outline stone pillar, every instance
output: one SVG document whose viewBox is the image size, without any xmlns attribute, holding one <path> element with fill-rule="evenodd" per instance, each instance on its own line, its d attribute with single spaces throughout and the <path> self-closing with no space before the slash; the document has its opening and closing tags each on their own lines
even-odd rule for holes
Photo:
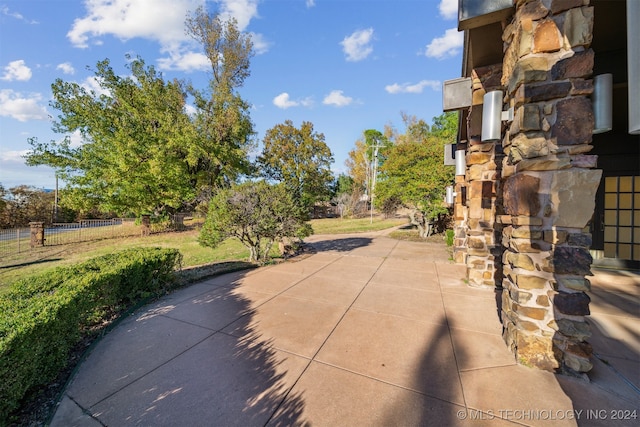
<svg viewBox="0 0 640 427">
<path fill-rule="evenodd" d="M 141 220 L 141 230 L 142 236 L 149 236 L 151 232 L 150 217 L 150 215 L 142 215 Z"/>
<path fill-rule="evenodd" d="M 467 171 L 465 176 L 466 196 L 466 219 L 465 242 L 467 250 L 465 258 L 470 286 L 501 286 L 502 275 L 501 262 L 502 252 L 501 237 L 501 225 L 495 221 L 497 215 L 501 213 L 500 186 L 500 171 L 502 164 L 502 146 L 498 142 L 481 142 L 483 96 L 488 92 L 501 89 L 502 63 L 488 66 L 472 69 L 473 89 L 473 104 L 469 112 L 467 127 L 467 133 L 469 140 L 466 159 Z"/>
<path fill-rule="evenodd" d="M 29 222 L 30 230 L 30 248 L 40 247 L 44 246 L 45 239 L 44 234 L 44 222 Z"/>
<path fill-rule="evenodd" d="M 467 260 L 467 232 L 468 228 L 467 223 L 468 210 L 466 206 L 466 183 L 465 176 L 461 175 L 456 175 L 455 180 L 454 190 L 456 194 L 454 204 L 454 226 L 453 224 L 454 232 L 453 257 L 455 262 L 459 264 L 466 264 Z"/>
<path fill-rule="evenodd" d="M 594 211 L 594 199 L 601 175 L 601 170 L 595 170 L 597 158 L 590 155 L 593 118 L 590 96 L 592 89 L 593 52 L 590 47 L 593 23 L 593 8 L 582 5 L 589 0 L 517 0 L 514 19 L 504 29 L 505 53 L 502 82 L 507 89 L 505 107 L 514 106 L 515 116 L 502 141 L 505 156 L 502 167 L 504 212 L 498 219 L 503 223 L 504 266 L 502 318 L 504 327 L 503 337 L 520 363 L 548 370 L 576 374 L 588 372 L 591 368 L 591 348 L 586 339 L 591 335 L 584 317 L 589 314 L 589 281 L 584 277 L 590 273 L 591 257 L 588 251 L 592 238 L 585 229 Z"/>
</svg>

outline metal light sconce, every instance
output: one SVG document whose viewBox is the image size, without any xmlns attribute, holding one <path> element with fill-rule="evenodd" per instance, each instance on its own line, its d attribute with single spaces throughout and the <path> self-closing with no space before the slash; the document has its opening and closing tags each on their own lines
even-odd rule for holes
<svg viewBox="0 0 640 427">
<path fill-rule="evenodd" d="M 602 74 L 594 77 L 594 88 L 592 97 L 594 118 L 594 128 L 592 132 L 594 135 L 612 130 L 612 99 L 613 79 L 612 74 Z"/>
<path fill-rule="evenodd" d="M 456 192 L 454 192 L 454 190 L 453 186 L 447 186 L 446 188 L 445 203 L 449 205 L 453 205 L 455 200 Z"/>
<path fill-rule="evenodd" d="M 485 94 L 483 98 L 482 128 L 481 139 L 482 142 L 497 141 L 503 137 L 501 131 L 502 121 L 509 121 L 513 120 L 513 107 L 506 111 L 502 111 L 503 99 L 503 91 L 492 91 Z"/>
<path fill-rule="evenodd" d="M 466 173 L 466 150 L 456 150 L 455 153 L 455 175 L 460 175 L 464 176 Z"/>
</svg>

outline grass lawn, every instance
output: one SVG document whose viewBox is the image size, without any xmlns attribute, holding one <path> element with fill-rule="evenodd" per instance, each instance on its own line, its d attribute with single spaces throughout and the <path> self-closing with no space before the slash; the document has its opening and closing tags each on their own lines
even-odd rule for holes
<svg viewBox="0 0 640 427">
<path fill-rule="evenodd" d="M 341 234 L 363 232 L 384 230 L 393 227 L 403 225 L 408 223 L 408 218 L 404 217 L 390 218 L 386 218 L 374 217 L 372 222 L 370 217 L 351 219 L 331 218 L 312 220 L 311 223 L 315 234 Z"/>
<path fill-rule="evenodd" d="M 133 237 L 114 239 L 107 239 L 46 247 L 17 255 L 4 257 L 0 262 L 0 292 L 7 289 L 10 284 L 20 278 L 33 274 L 37 274 L 59 266 L 74 264 L 98 256 L 133 247 L 163 247 L 179 249 L 183 256 L 183 267 L 190 267 L 228 261 L 247 260 L 249 255 L 248 251 L 237 239 L 229 239 L 216 248 L 201 247 L 197 241 L 198 230 L 155 234 L 145 237 Z M 383 219 L 374 217 L 373 222 L 368 217 L 359 219 L 343 219 L 337 218 L 319 219 L 311 221 L 315 234 L 340 234 L 381 230 L 408 223 L 406 218 Z"/>
</svg>

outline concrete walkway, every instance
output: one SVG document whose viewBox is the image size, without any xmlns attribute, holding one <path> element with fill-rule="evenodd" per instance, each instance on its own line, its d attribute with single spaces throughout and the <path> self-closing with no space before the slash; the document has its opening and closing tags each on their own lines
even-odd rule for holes
<svg viewBox="0 0 640 427">
<path fill-rule="evenodd" d="M 463 281 L 464 268 L 449 262 L 443 245 L 397 241 L 374 233 L 345 236 L 311 236 L 317 253 L 302 260 L 218 277 L 181 289 L 126 319 L 104 338 L 83 363 L 68 388 L 51 425 L 56 426 L 123 426 L 127 425 L 206 426 L 317 425 L 326 426 L 495 425 L 637 425 L 640 412 L 640 322 L 638 310 L 640 282 L 637 276 L 612 273 L 597 276 L 604 284 L 592 293 L 593 348 L 606 363 L 596 359 L 591 383 L 517 365 L 502 339 L 494 290 L 469 288 Z"/>
</svg>

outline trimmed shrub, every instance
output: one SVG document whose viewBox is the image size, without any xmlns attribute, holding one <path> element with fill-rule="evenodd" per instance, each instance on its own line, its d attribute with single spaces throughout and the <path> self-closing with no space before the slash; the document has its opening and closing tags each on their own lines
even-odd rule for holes
<svg viewBox="0 0 640 427">
<path fill-rule="evenodd" d="M 9 292 L 0 296 L 0 396 L 0 426 L 9 422 L 8 414 L 19 406 L 20 402 L 31 389 L 52 381 L 65 366 L 71 349 L 89 332 L 90 327 L 131 306 L 146 298 L 166 292 L 173 284 L 173 271 L 182 259 L 180 253 L 176 249 L 142 248 L 128 250 L 95 258 L 78 265 L 58 268 L 44 274 L 26 278 L 14 283 Z"/>
<path fill-rule="evenodd" d="M 447 229 L 445 232 L 445 237 L 444 235 L 445 241 L 447 246 L 453 246 L 455 235 L 455 234 L 454 230 L 450 229 Z"/>
</svg>

